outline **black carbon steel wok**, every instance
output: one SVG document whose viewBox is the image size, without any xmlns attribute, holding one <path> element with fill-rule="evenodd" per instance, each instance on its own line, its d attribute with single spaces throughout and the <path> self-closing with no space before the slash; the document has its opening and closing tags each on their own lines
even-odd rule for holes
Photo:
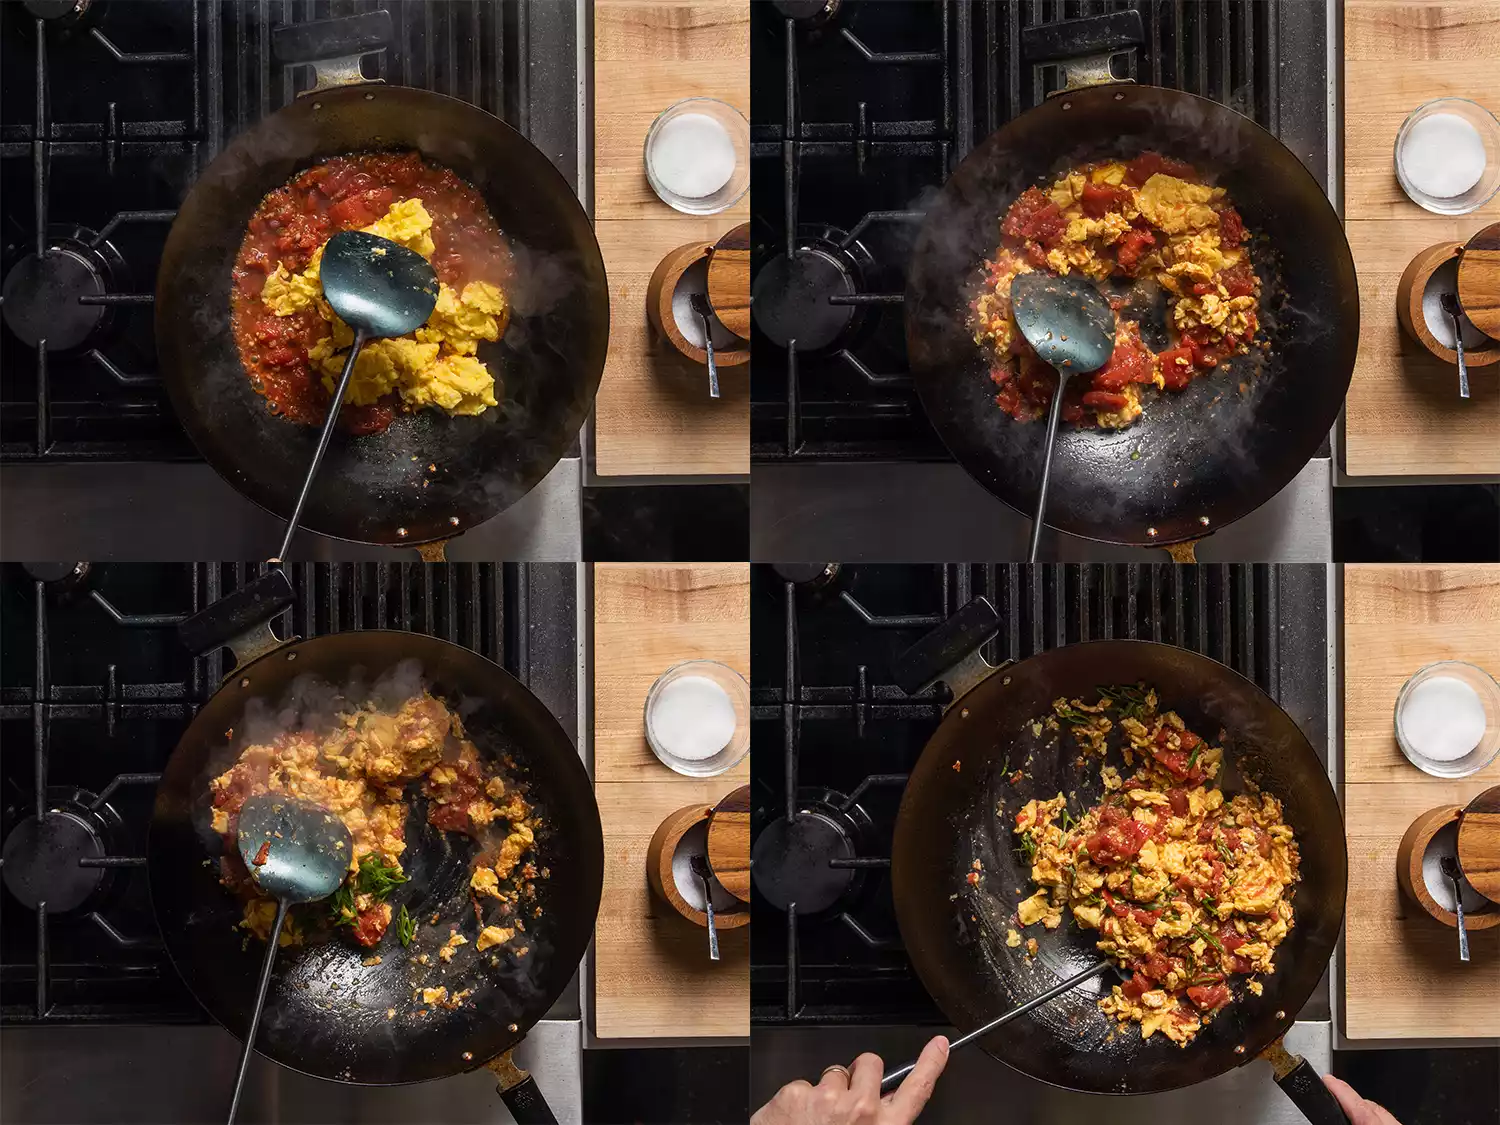
<svg viewBox="0 0 1500 1125">
<path fill-rule="evenodd" d="M 1141 681 L 1157 688 L 1165 704 L 1210 740 L 1226 730 L 1223 787 L 1242 792 L 1247 775 L 1280 798 L 1301 846 L 1301 881 L 1294 892 L 1295 926 L 1279 946 L 1262 997 L 1242 993 L 1185 1048 L 1117 1025 L 1095 1003 L 1120 978 L 1107 973 L 981 1040 L 987 1053 L 1035 1079 L 1084 1092 L 1123 1094 L 1162 1092 L 1204 1081 L 1262 1055 L 1272 1061 L 1283 1089 L 1317 1123 L 1343 1123 L 1343 1116 L 1312 1067 L 1282 1050 L 1279 1042 L 1314 989 L 1335 946 L 1345 907 L 1347 859 L 1340 808 L 1323 766 L 1297 725 L 1257 686 L 1215 661 L 1190 651 L 1152 642 L 1106 639 L 1047 651 L 983 678 L 963 695 L 964 675 L 949 675 L 957 697 L 910 775 L 898 816 L 892 855 L 893 892 L 902 939 L 922 982 L 956 1027 L 967 1031 L 1098 961 L 1095 935 L 1067 919 L 1058 930 L 1026 929 L 1040 944 L 1034 961 L 1004 943 L 1017 903 L 1029 884 L 1029 866 L 1013 845 L 1014 814 L 1028 800 L 1066 793 L 1075 816 L 1103 797 L 1097 759 L 1080 766 L 1068 733 L 1032 735 L 1031 721 L 1049 713 L 1052 699 L 1089 695 L 1100 685 Z M 929 682 L 995 631 L 996 617 L 988 602 L 978 599 L 908 654 L 897 678 L 908 691 Z M 976 858 L 985 872 L 977 887 L 965 882 Z M 1027 773 L 1015 786 L 1005 779 L 1017 768 Z"/>
<path fill-rule="evenodd" d="M 407 820 L 404 865 L 409 878 L 388 900 L 420 923 L 410 947 L 402 948 L 393 926 L 377 949 L 382 963 L 367 967 L 361 962 L 371 952 L 342 937 L 280 952 L 255 1047 L 279 1064 L 324 1079 L 370 1084 L 408 1083 L 454 1075 L 504 1058 L 565 990 L 592 936 L 602 885 L 603 850 L 599 814 L 588 775 L 571 740 L 539 700 L 503 669 L 470 650 L 428 636 L 392 631 L 337 633 L 278 646 L 237 668 L 184 732 L 161 779 L 148 840 L 148 874 L 153 909 L 173 963 L 202 1006 L 231 1032 L 242 1036 L 249 1021 L 263 946 L 237 928 L 241 904 L 217 881 L 221 839 L 211 830 L 209 783 L 243 748 L 225 732 L 242 724 L 252 699 L 277 706 L 297 677 L 309 676 L 338 688 L 357 678 L 371 684 L 404 662 L 415 661 L 424 682 L 464 716 L 466 731 L 486 759 L 511 754 L 517 767 L 503 772 L 530 785 L 529 797 L 541 818 L 535 856 L 551 877 L 535 881 L 540 917 L 526 917 L 525 957 L 510 952 L 520 941 L 480 954 L 475 947 L 478 925 L 467 889 L 474 843 L 430 828 L 421 797 Z M 265 622 L 291 602 L 291 586 L 280 572 L 274 572 L 187 622 L 182 633 L 190 648 L 208 649 Z M 519 1121 L 552 1121 L 534 1082 L 513 1070 L 500 1086 Z M 413 989 L 438 985 L 473 991 L 456 1010 L 417 1004 Z M 452 926 L 469 939 L 440 975 L 437 953 Z"/>
<path fill-rule="evenodd" d="M 1154 150 L 1195 164 L 1227 188 L 1256 240 L 1251 253 L 1263 278 L 1274 278 L 1262 298 L 1261 321 L 1271 349 L 1236 358 L 1181 393 L 1149 394 L 1144 417 L 1121 432 L 1063 426 L 1053 455 L 1046 523 L 1063 532 L 1100 541 L 1139 546 L 1163 546 L 1195 540 L 1255 510 L 1290 482 L 1319 448 L 1336 420 L 1352 374 L 1359 325 L 1358 284 L 1340 220 L 1318 183 L 1287 148 L 1254 121 L 1216 102 L 1183 92 L 1121 81 L 1057 94 L 994 132 L 961 163 L 927 213 L 913 253 L 905 299 L 907 347 L 919 397 L 937 432 L 957 461 L 991 493 L 1025 515 L 1035 511 L 1046 426 L 1016 422 L 997 408 L 986 361 L 965 322 L 983 261 L 997 248 L 999 219 L 1027 186 L 1044 185 L 1078 163 Z M 1029 62 L 1140 43 L 1140 16 L 1134 11 L 1058 24 L 1025 41 Z M 1135 26 L 1124 35 L 1113 34 L 1119 23 Z"/>
<path fill-rule="evenodd" d="M 231 270 L 248 223 L 264 195 L 313 163 L 342 154 L 375 149 L 418 150 L 428 159 L 451 168 L 479 191 L 516 253 L 517 276 L 510 294 L 513 316 L 502 341 L 482 346 L 479 356 L 496 376 L 499 406 L 473 417 L 451 417 L 432 408 L 399 415 L 387 432 L 361 437 L 338 431 L 303 512 L 305 527 L 325 535 L 368 543 L 414 545 L 449 538 L 493 516 L 517 501 L 550 471 L 574 441 L 593 403 L 607 350 L 609 305 L 603 262 L 587 216 L 564 178 L 525 137 L 482 109 L 436 93 L 374 82 L 308 93 L 236 137 L 199 177 L 173 223 L 163 255 L 156 298 L 156 333 L 164 381 L 178 415 L 203 457 L 241 493 L 283 519 L 290 515 L 320 430 L 273 416 L 247 379 L 230 327 Z M 273 38 L 283 63 L 357 54 L 389 39 L 389 17 L 378 12 L 277 30 Z"/>
</svg>

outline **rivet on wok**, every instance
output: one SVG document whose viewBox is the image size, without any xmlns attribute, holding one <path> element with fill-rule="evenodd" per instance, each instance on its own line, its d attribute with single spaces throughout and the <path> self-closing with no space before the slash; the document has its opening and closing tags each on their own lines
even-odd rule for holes
<svg viewBox="0 0 1500 1125">
<path fill-rule="evenodd" d="M 1124 100 L 1124 94 L 1117 92 L 1114 96 L 1114 100 L 1119 101 Z"/>
<path fill-rule="evenodd" d="M 315 102 L 313 106 L 314 110 L 322 110 L 322 103 L 317 103 Z"/>
<path fill-rule="evenodd" d="M 449 518 L 450 525 L 457 527 L 460 522 L 459 518 L 457 516 L 453 516 Z"/>
<path fill-rule="evenodd" d="M 1064 111 L 1070 110 L 1072 107 L 1072 102 L 1065 102 L 1061 104 Z"/>
<path fill-rule="evenodd" d="M 408 534 L 407 528 L 401 527 L 397 529 L 397 533 L 399 537 L 406 537 Z"/>
<path fill-rule="evenodd" d="M 1275 1018 L 1278 1020 L 1284 1020 L 1286 1016 L 1285 1010 L 1278 1010 L 1275 1014 Z"/>
<path fill-rule="evenodd" d="M 1243 1055 L 1245 1052 L 1245 1047 L 1242 1045 L 1237 1045 L 1234 1049 L 1234 1053 L 1237 1055 Z"/>
<path fill-rule="evenodd" d="M 367 93 L 365 96 L 365 100 L 369 101 L 370 100 L 374 100 L 374 93 Z"/>
<path fill-rule="evenodd" d="M 1205 516 L 1200 516 L 1199 521 L 1202 526 L 1208 526 L 1210 522 L 1209 517 Z"/>
<path fill-rule="evenodd" d="M 969 715 L 969 709 L 965 708 L 961 710 L 961 717 L 966 719 Z"/>
<path fill-rule="evenodd" d="M 1157 529 L 1153 527 L 1148 527 L 1147 532 L 1148 536 L 1152 537 L 1156 537 L 1158 533 Z"/>
<path fill-rule="evenodd" d="M 294 652 L 290 652 L 287 657 L 288 661 L 296 661 L 298 653 Z"/>
<path fill-rule="evenodd" d="M 250 680 L 247 678 L 242 678 L 239 685 L 243 688 L 247 688 L 250 684 Z"/>
</svg>

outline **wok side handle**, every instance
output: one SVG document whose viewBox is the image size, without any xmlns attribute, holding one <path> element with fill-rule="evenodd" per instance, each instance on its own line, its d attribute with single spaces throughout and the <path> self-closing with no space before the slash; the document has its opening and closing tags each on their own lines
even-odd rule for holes
<svg viewBox="0 0 1500 1125">
<path fill-rule="evenodd" d="M 893 669 L 896 682 L 907 695 L 917 695 L 941 679 L 951 687 L 955 701 L 995 670 L 978 652 L 979 648 L 997 632 L 1000 624 L 998 614 L 988 599 L 982 595 L 976 597 L 896 658 Z"/>
<path fill-rule="evenodd" d="M 1053 94 L 1130 79 L 1115 79 L 1109 62 L 1115 54 L 1145 44 L 1144 27 L 1139 10 L 1128 10 L 1035 26 L 1023 30 L 1021 36 L 1021 56 L 1028 63 L 1056 63 L 1061 73 L 1062 87 Z"/>
<path fill-rule="evenodd" d="M 276 637 L 270 626 L 271 620 L 295 602 L 295 594 L 290 580 L 281 568 L 274 568 L 266 574 L 206 607 L 178 625 L 179 639 L 189 651 L 201 655 L 223 646 L 231 648 L 235 657 L 235 670 L 275 649 L 286 642 Z"/>
<path fill-rule="evenodd" d="M 270 42 L 274 59 L 283 66 L 309 64 L 314 69 L 314 84 L 305 94 L 376 80 L 363 78 L 359 59 L 364 55 L 386 48 L 392 37 L 392 25 L 389 13 L 383 9 L 357 15 L 319 20 L 274 28 Z"/>
<path fill-rule="evenodd" d="M 1282 1041 L 1278 1039 L 1260 1055 L 1272 1064 L 1277 1084 L 1312 1125 L 1348 1125 L 1348 1119 L 1316 1069 L 1303 1058 L 1287 1051 Z"/>
</svg>

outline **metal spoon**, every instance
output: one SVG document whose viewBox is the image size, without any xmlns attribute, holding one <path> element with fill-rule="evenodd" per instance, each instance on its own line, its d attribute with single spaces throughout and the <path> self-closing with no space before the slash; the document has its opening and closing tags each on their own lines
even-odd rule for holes
<svg viewBox="0 0 1500 1125">
<path fill-rule="evenodd" d="M 1455 909 L 1459 942 L 1459 954 L 1461 962 L 1468 962 L 1470 957 L 1462 897 L 1461 875 L 1456 858 L 1452 856 L 1443 856 L 1440 860 L 1440 866 L 1443 873 L 1452 883 L 1455 897 Z"/>
<path fill-rule="evenodd" d="M 690 858 L 691 869 L 701 882 L 703 887 L 709 942 L 709 954 L 712 961 L 720 961 L 720 953 L 716 929 L 708 863 L 705 856 L 695 855 Z"/>
<path fill-rule="evenodd" d="M 1456 294 L 1442 293 L 1440 297 L 1441 308 L 1452 318 L 1454 329 L 1459 381 L 1459 393 L 1461 398 L 1466 399 L 1471 398 L 1462 335 L 1462 310 Z"/>
<path fill-rule="evenodd" d="M 1037 561 L 1050 475 L 1050 468 L 1065 386 L 1070 375 L 1091 373 L 1107 363 L 1114 349 L 1115 313 L 1094 284 L 1080 275 L 1056 276 L 1041 272 L 1027 272 L 1014 277 L 1011 289 L 1012 312 L 1023 335 L 1042 360 L 1054 367 L 1059 377 L 1048 417 L 1043 468 L 1029 548 L 1029 562 Z"/>
<path fill-rule="evenodd" d="M 690 305 L 695 314 L 701 318 L 705 337 L 705 346 L 710 384 L 710 398 L 717 399 L 721 397 L 712 336 L 712 310 L 706 295 L 701 293 L 692 293 L 690 297 Z"/>
<path fill-rule="evenodd" d="M 440 291 L 435 274 L 427 260 L 396 242 L 360 231 L 347 231 L 334 235 L 325 246 L 320 268 L 323 295 L 331 307 L 356 333 L 328 410 L 322 432 L 274 563 L 285 559 L 314 479 L 330 441 L 359 354 L 368 340 L 405 335 L 425 323 L 431 314 Z"/>
<path fill-rule="evenodd" d="M 267 941 L 252 1017 L 246 1035 L 227 1121 L 234 1121 L 264 1004 L 281 933 L 290 905 L 327 898 L 339 887 L 350 869 L 351 837 L 344 823 L 322 806 L 274 792 L 249 798 L 240 811 L 237 836 L 240 855 L 261 890 L 277 899 L 277 913 Z"/>
<path fill-rule="evenodd" d="M 949 1046 L 950 1052 L 981 1038 L 1003 1025 L 1073 989 L 1080 984 L 1099 975 L 1113 964 L 1108 961 L 1102 961 L 1015 1007 L 980 1027 L 950 1042 Z M 912 1060 L 887 1072 L 882 1078 L 880 1089 L 882 1094 L 888 1093 L 898 1085 L 904 1077 L 914 1069 L 917 1060 Z"/>
</svg>

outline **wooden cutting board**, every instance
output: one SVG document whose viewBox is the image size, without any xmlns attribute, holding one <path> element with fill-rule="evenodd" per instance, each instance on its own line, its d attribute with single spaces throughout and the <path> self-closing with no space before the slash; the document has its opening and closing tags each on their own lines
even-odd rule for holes
<svg viewBox="0 0 1500 1125">
<path fill-rule="evenodd" d="M 749 472 L 749 367 L 721 369 L 722 399 L 710 400 L 706 369 L 653 341 L 646 317 L 646 290 L 653 270 L 668 252 L 693 240 L 712 243 L 749 217 L 749 195 L 720 215 L 703 217 L 681 214 L 658 200 L 644 174 L 644 139 L 657 113 L 692 95 L 719 98 L 749 115 L 749 8 L 745 0 L 654 3 L 637 0 L 598 0 L 594 6 L 594 77 L 595 225 L 612 292 L 610 348 L 594 411 L 594 461 L 598 475 L 744 474 Z"/>
<path fill-rule="evenodd" d="M 656 678 L 670 666 L 688 659 L 715 659 L 749 677 L 748 563 L 680 566 L 599 563 L 594 565 L 594 777 L 604 831 L 606 875 L 593 952 L 594 1031 L 602 1039 L 749 1035 L 749 926 L 720 932 L 721 962 L 708 960 L 706 931 L 689 923 L 651 894 L 646 881 L 646 855 L 652 834 L 669 813 L 693 803 L 711 806 L 749 780 L 749 758 L 716 779 L 699 780 L 678 775 L 659 763 L 644 738 L 643 701 Z"/>
<path fill-rule="evenodd" d="M 1500 216 L 1500 195 L 1469 216 L 1443 217 L 1425 211 L 1404 196 L 1393 170 L 1394 139 L 1406 115 L 1423 102 L 1443 96 L 1464 96 L 1500 112 L 1500 0 L 1454 3 L 1413 3 L 1408 0 L 1345 0 L 1344 16 L 1344 215 L 1359 278 L 1361 305 L 1359 353 L 1346 405 L 1344 439 L 1345 467 L 1350 476 L 1500 474 L 1500 365 L 1470 370 L 1471 400 L 1458 399 L 1456 368 L 1438 361 L 1402 332 L 1396 318 L 1396 288 L 1405 265 L 1420 251 L 1440 241 L 1463 241 Z"/>
<path fill-rule="evenodd" d="M 1342 967 L 1346 1034 L 1350 1039 L 1449 1038 L 1500 1036 L 1500 927 L 1470 933 L 1472 963 L 1458 962 L 1456 932 L 1435 922 L 1400 894 L 1395 877 L 1396 850 L 1406 829 L 1420 814 L 1439 805 L 1463 805 L 1500 780 L 1500 760 L 1467 779 L 1445 781 L 1418 771 L 1402 756 L 1393 732 L 1394 700 L 1408 677 L 1426 663 L 1459 658 L 1500 676 L 1500 566 L 1362 566 L 1348 565 L 1343 579 L 1344 797 L 1349 856 L 1349 885 Z"/>
</svg>

